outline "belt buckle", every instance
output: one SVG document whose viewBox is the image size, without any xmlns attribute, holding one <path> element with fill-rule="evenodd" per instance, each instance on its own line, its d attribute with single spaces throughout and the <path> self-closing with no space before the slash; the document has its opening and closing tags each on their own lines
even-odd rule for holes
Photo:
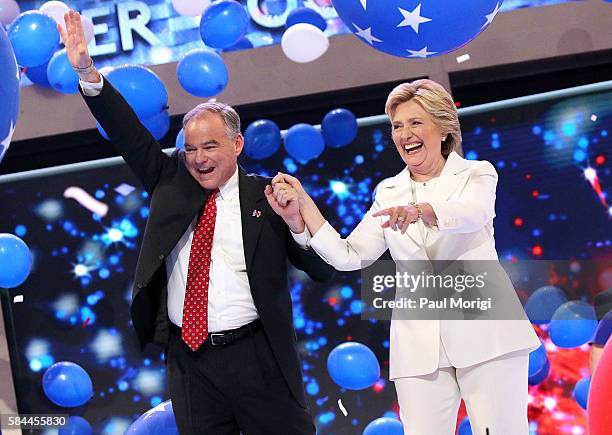
<svg viewBox="0 0 612 435">
<path fill-rule="evenodd" d="M 220 333 L 213 333 L 209 334 L 211 345 L 216 346 L 224 345 L 227 343 L 222 339 L 226 336 L 224 334 Z M 216 342 L 215 341 L 215 337 L 217 337 L 221 339 L 220 341 Z"/>
</svg>

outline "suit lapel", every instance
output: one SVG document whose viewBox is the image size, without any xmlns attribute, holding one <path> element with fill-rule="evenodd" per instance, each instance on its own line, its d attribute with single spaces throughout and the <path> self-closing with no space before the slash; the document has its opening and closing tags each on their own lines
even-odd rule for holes
<svg viewBox="0 0 612 435">
<path fill-rule="evenodd" d="M 392 181 L 382 188 L 386 191 L 384 197 L 384 203 L 380 204 L 382 209 L 402 205 L 406 205 L 414 200 L 412 192 L 410 174 L 409 170 L 406 167 L 404 170 L 394 177 Z M 421 233 L 415 225 L 409 225 L 407 230 L 404 236 L 410 238 L 416 246 L 421 246 L 423 243 L 423 239 Z M 384 220 L 387 220 L 386 216 Z"/>
<path fill-rule="evenodd" d="M 425 201 L 429 203 L 447 201 L 460 184 L 459 182 L 465 171 L 469 166 L 468 162 L 457 154 L 456 152 L 452 152 L 448 157 L 444 167 L 437 181 L 433 183 Z M 430 231 L 426 231 L 422 238 L 424 246 L 426 244 L 430 234 Z"/>
<path fill-rule="evenodd" d="M 179 161 L 176 178 L 171 185 L 172 186 L 157 199 L 157 206 L 152 210 L 140 251 L 139 268 L 136 273 L 139 283 L 149 282 L 162 263 L 163 258 L 169 255 L 194 218 L 198 213 L 211 192 L 202 188 L 188 171 L 183 162 Z M 134 291 L 139 291 L 137 286 Z"/>
<path fill-rule="evenodd" d="M 449 156 L 440 176 L 438 180 L 434 183 L 428 196 L 428 202 L 433 202 L 446 201 L 453 193 L 459 185 L 459 181 L 464 172 L 469 166 L 468 162 L 453 151 Z"/>
<path fill-rule="evenodd" d="M 257 182 L 254 178 L 245 174 L 242 168 L 239 167 L 239 193 L 244 251 L 247 272 L 251 271 L 251 266 L 253 258 L 265 218 L 265 208 L 262 202 L 265 198 L 261 184 Z"/>
<path fill-rule="evenodd" d="M 197 216 L 210 195 L 211 191 L 203 188 L 192 176 L 184 164 L 180 164 L 178 169 L 179 187 L 174 193 L 174 201 L 177 209 L 182 211 L 179 231 L 178 234 L 174 234 L 174 239 L 170 241 L 168 248 L 165 250 L 169 253 L 174 247 L 180 238 L 196 216 Z"/>
<path fill-rule="evenodd" d="M 187 213 L 184 213 L 190 220 L 193 219 L 194 214 L 199 212 L 205 202 L 210 194 L 210 190 L 204 189 L 193 177 L 185 166 L 184 164 L 180 164 L 178 169 L 179 187 L 176 192 L 177 197 L 176 200 L 182 202 L 182 206 L 187 207 L 184 209 Z"/>
</svg>

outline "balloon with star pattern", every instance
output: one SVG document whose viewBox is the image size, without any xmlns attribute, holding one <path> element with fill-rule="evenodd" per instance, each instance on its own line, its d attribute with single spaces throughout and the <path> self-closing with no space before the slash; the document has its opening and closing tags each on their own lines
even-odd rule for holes
<svg viewBox="0 0 612 435">
<path fill-rule="evenodd" d="M 19 85 L 20 75 L 15 56 L 12 46 L 7 34 L 2 26 L 0 26 L 0 163 L 8 149 L 15 127 L 19 111 Z"/>
<path fill-rule="evenodd" d="M 468 2 L 459 2 L 444 0 L 389 0 L 385 1 L 363 0 L 333 0 L 333 5 L 345 25 L 365 43 L 380 51 L 399 57 L 414 58 L 426 58 L 450 52 L 468 43 L 488 26 L 499 11 L 502 1 L 496 0 L 472 0 Z"/>
</svg>

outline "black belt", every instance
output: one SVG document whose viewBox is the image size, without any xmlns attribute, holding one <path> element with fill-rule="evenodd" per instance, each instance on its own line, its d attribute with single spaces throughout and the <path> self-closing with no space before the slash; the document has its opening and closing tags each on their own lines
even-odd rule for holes
<svg viewBox="0 0 612 435">
<path fill-rule="evenodd" d="M 243 338 L 262 328 L 260 318 L 253 321 L 236 329 L 218 332 L 210 333 L 202 345 L 222 346 Z M 182 332 L 182 328 L 169 321 L 170 331 L 176 334 L 180 337 Z"/>
</svg>

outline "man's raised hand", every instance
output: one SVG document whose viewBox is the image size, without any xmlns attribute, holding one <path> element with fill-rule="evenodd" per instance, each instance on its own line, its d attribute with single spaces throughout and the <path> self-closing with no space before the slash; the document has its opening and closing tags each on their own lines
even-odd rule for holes
<svg viewBox="0 0 612 435">
<path fill-rule="evenodd" d="M 64 14 L 64 19 L 66 26 L 65 30 L 58 22 L 57 27 L 66 48 L 66 52 L 69 60 L 73 68 L 77 69 L 85 69 L 92 64 L 92 60 L 88 52 L 87 43 L 82 26 L 80 14 L 74 10 L 70 10 L 69 12 Z M 87 81 L 99 82 L 99 73 L 95 70 L 89 71 L 84 75 L 80 74 L 79 77 Z"/>
</svg>

